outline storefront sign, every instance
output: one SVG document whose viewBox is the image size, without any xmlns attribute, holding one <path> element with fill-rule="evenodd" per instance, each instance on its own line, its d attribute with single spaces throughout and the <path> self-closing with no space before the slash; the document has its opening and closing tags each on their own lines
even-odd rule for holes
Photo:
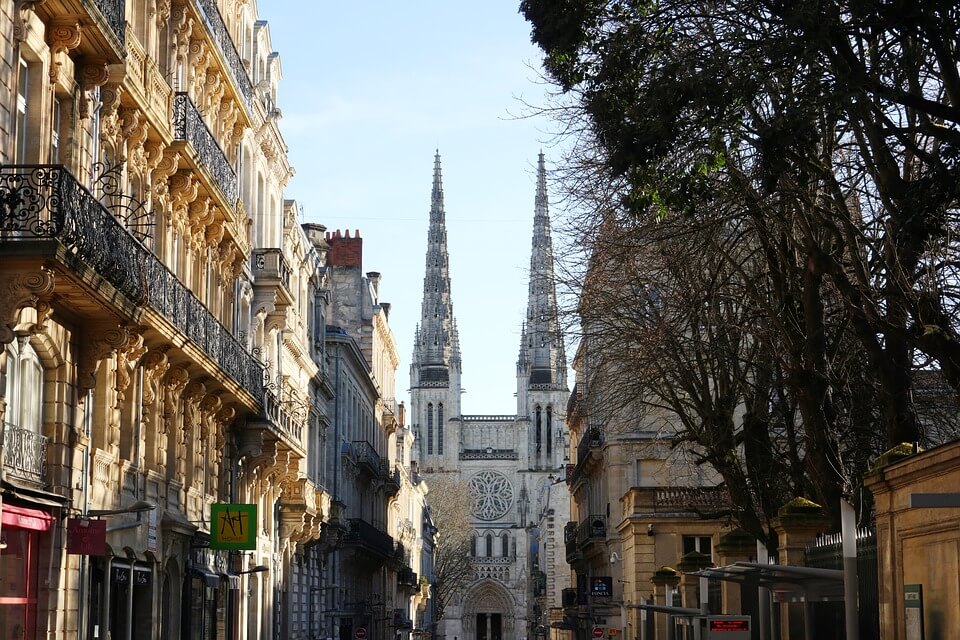
<svg viewBox="0 0 960 640">
<path fill-rule="evenodd" d="M 130 577 L 131 569 L 128 567 L 113 567 L 113 582 L 122 586 L 129 585 L 131 581 L 131 575 Z"/>
<path fill-rule="evenodd" d="M 590 595 L 594 597 L 600 597 L 607 598 L 612 596 L 612 577 L 608 576 L 596 576 L 591 579 Z"/>
<path fill-rule="evenodd" d="M 133 575 L 134 587 L 145 587 L 150 585 L 152 572 L 146 569 L 135 568 Z"/>
<path fill-rule="evenodd" d="M 211 509 L 211 525 L 210 548 L 215 549 L 240 550 L 256 550 L 257 504 L 212 504 Z"/>
<path fill-rule="evenodd" d="M 906 640 L 923 640 L 924 636 L 923 615 L 923 597 L 921 584 L 904 584 L 904 591 L 905 621 Z"/>
<path fill-rule="evenodd" d="M 751 630 L 750 617 L 746 616 L 707 616 L 707 640 L 750 640 L 751 636 Z"/>
<path fill-rule="evenodd" d="M 153 553 L 158 552 L 158 540 L 157 509 L 153 509 L 148 513 L 147 528 L 147 550 Z"/>
<path fill-rule="evenodd" d="M 0 519 L 3 526 L 40 531 L 45 531 L 50 529 L 54 521 L 54 517 L 43 511 L 32 509 L 11 504 L 3 504 Z"/>
<path fill-rule="evenodd" d="M 97 556 L 102 556 L 106 554 L 106 520 L 93 520 L 81 518 L 69 518 L 68 523 L 68 532 L 67 549 L 70 554 Z"/>
</svg>

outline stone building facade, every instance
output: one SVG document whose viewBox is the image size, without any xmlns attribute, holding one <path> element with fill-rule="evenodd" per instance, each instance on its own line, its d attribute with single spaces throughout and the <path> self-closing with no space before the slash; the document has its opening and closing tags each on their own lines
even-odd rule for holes
<svg viewBox="0 0 960 640">
<path fill-rule="evenodd" d="M 337 633 L 351 588 L 409 611 L 416 598 L 384 572 L 379 584 L 340 587 L 336 556 L 351 545 L 350 510 L 376 501 L 378 532 L 390 540 L 392 567 L 405 568 L 387 531 L 387 501 L 399 476 L 375 467 L 376 478 L 347 499 L 336 474 L 345 464 L 364 465 L 335 433 L 375 443 L 387 461 L 388 434 L 400 432 L 390 368 L 398 366 L 384 315 L 343 326 L 369 420 L 361 439 L 356 414 L 343 418 L 327 319 L 337 311 L 326 236 L 314 226 L 300 226 L 298 205 L 283 196 L 291 171 L 278 125 L 277 91 L 281 68 L 265 23 L 251 0 L 93 0 L 89 2 L 0 2 L 0 344 L 2 464 L 0 634 L 25 638 L 316 638 Z M 211 505 L 223 503 L 256 504 L 252 549 L 211 549 Z M 105 549 L 86 546 L 87 531 L 105 527 Z M 393 617 L 373 638 L 393 637 Z"/>
<path fill-rule="evenodd" d="M 444 476 L 468 485 L 474 496 L 472 557 L 476 576 L 461 597 L 448 606 L 436 634 L 450 640 L 495 640 L 530 637 L 537 631 L 535 576 L 542 572 L 555 585 L 555 576 L 568 573 L 560 556 L 544 554 L 557 562 L 550 567 L 540 567 L 535 553 L 536 525 L 541 521 L 537 501 L 544 487 L 553 486 L 554 496 L 567 493 L 562 485 L 552 486 L 563 468 L 567 444 L 565 421 L 566 365 L 557 312 L 544 161 L 540 154 L 535 204 L 528 303 L 517 365 L 517 413 L 513 415 L 464 415 L 461 410 L 461 353 L 452 304 L 440 157 L 435 157 L 421 319 L 417 329 L 411 368 L 411 424 L 417 432 L 417 459 L 429 485 L 430 477 Z M 566 522 L 568 500 L 557 498 L 553 521 Z M 556 536 L 543 536 L 547 544 Z M 443 522 L 436 522 L 442 536 Z"/>
</svg>

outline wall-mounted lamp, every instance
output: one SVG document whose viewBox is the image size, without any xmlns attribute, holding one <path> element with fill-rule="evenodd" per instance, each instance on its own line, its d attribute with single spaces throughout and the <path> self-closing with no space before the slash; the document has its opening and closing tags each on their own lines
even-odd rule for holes
<svg viewBox="0 0 960 640">
<path fill-rule="evenodd" d="M 647 525 L 647 535 L 650 536 L 654 536 L 655 534 L 654 525 L 651 523 Z"/>
<path fill-rule="evenodd" d="M 141 513 L 151 511 L 156 509 L 156 504 L 144 501 L 137 501 L 127 506 L 114 509 L 90 510 L 85 514 L 89 517 L 100 517 L 117 515 L 135 513 Z"/>
<path fill-rule="evenodd" d="M 255 573 L 260 573 L 264 572 L 269 571 L 269 567 L 262 565 L 258 565 L 248 570 L 237 571 L 236 575 L 250 574 Z"/>
</svg>

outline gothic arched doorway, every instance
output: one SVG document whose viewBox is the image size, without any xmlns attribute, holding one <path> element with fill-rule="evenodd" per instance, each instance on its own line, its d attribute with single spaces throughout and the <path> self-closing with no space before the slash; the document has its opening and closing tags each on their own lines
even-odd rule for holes
<svg viewBox="0 0 960 640">
<path fill-rule="evenodd" d="M 476 584 L 464 597 L 463 624 L 465 640 L 512 640 L 517 637 L 515 631 L 515 603 L 513 598 L 504 586 L 495 580 L 487 579 Z"/>
</svg>

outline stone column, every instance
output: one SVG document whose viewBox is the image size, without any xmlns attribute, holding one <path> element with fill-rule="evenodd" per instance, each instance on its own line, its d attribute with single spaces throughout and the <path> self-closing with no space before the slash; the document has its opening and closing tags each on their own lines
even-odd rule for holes
<svg viewBox="0 0 960 640">
<path fill-rule="evenodd" d="M 826 531 L 831 522 L 820 505 L 806 499 L 797 497 L 784 505 L 778 511 L 778 516 L 772 521 L 772 525 L 778 536 L 778 564 L 784 565 L 805 566 L 805 548 L 814 542 L 816 536 Z M 782 603 L 781 608 L 781 638 L 804 638 L 805 603 Z"/>
<path fill-rule="evenodd" d="M 710 556 L 697 551 L 691 551 L 683 556 L 677 568 L 683 573 L 681 580 L 681 591 L 683 599 L 682 606 L 690 608 L 700 608 L 700 576 L 692 574 L 713 566 Z"/>
<path fill-rule="evenodd" d="M 730 565 L 740 561 L 747 561 L 754 557 L 756 548 L 756 541 L 752 536 L 741 529 L 735 529 L 720 536 L 719 542 L 714 549 L 717 555 L 717 564 L 722 567 Z M 726 614 L 743 614 L 741 598 L 741 585 L 735 582 L 727 581 L 722 581 L 721 587 L 722 601 L 722 611 Z"/>
<path fill-rule="evenodd" d="M 666 595 L 668 590 L 676 588 L 680 581 L 680 577 L 677 571 L 671 567 L 667 566 L 663 566 L 654 573 L 651 581 L 654 585 L 654 598 L 655 604 L 665 606 L 669 603 Z M 656 624 L 656 628 L 655 635 L 657 640 L 666 640 L 668 637 L 667 619 L 667 614 L 655 614 L 649 611 L 648 615 L 655 616 Z M 672 605 L 677 606 L 676 601 Z"/>
</svg>

